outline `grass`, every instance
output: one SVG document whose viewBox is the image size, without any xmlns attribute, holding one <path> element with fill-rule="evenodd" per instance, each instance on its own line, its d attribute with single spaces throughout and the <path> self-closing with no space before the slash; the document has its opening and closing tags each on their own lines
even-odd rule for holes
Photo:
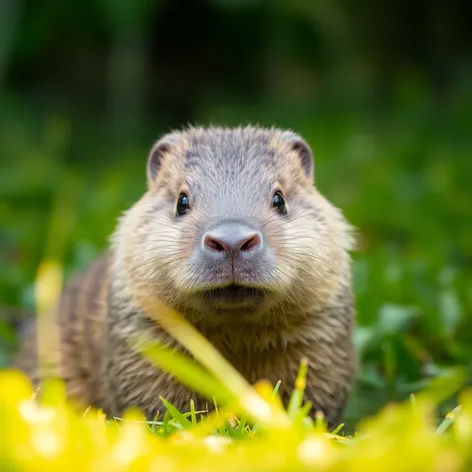
<svg viewBox="0 0 472 472">
<path fill-rule="evenodd" d="M 170 408 L 161 421 L 146 423 L 136 414 L 129 414 L 125 419 L 108 421 L 99 412 L 89 411 L 79 418 L 60 406 L 34 406 L 22 380 L 12 377 L 2 378 L 2 384 L 8 382 L 11 399 L 6 403 L 3 393 L 2 406 L 5 430 L 10 434 L 1 458 L 3 464 L 10 464 L 13 470 L 90 470 L 97 470 L 99 464 L 106 470 L 146 470 L 154 464 L 156 470 L 166 464 L 169 470 L 356 470 L 374 470 L 383 464 L 390 464 L 391 470 L 467 470 L 466 465 L 470 458 L 471 395 L 464 395 L 462 409 L 453 412 L 437 429 L 430 421 L 430 411 L 426 405 L 403 405 L 390 408 L 368 423 L 355 438 L 325 432 L 322 421 L 292 421 L 288 424 L 257 428 L 246 425 L 243 420 L 230 422 L 220 413 L 215 422 L 213 417 L 204 416 L 202 421 L 191 421 L 192 413 L 182 414 Z M 307 419 L 300 410 L 299 419 Z"/>
</svg>

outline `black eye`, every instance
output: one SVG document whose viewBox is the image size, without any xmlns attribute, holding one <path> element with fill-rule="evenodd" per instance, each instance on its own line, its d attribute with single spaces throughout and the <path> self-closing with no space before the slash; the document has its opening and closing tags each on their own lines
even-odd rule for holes
<svg viewBox="0 0 472 472">
<path fill-rule="evenodd" d="M 276 208 L 279 213 L 285 213 L 286 211 L 286 206 L 285 201 L 281 192 L 277 191 L 274 195 L 273 197 L 272 204 L 274 208 Z"/>
<path fill-rule="evenodd" d="M 190 209 L 188 196 L 184 193 L 181 193 L 178 200 L 176 209 L 177 215 L 182 215 L 188 212 Z"/>
</svg>

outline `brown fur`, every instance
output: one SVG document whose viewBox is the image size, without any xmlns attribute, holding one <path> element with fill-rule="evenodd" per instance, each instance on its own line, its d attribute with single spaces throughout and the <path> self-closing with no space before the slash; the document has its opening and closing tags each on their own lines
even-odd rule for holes
<svg viewBox="0 0 472 472">
<path fill-rule="evenodd" d="M 184 314 L 251 383 L 266 378 L 273 382 L 282 381 L 281 392 L 286 399 L 293 386 L 301 358 L 309 358 L 309 368 L 306 398 L 325 414 L 332 425 L 339 421 L 346 403 L 355 372 L 355 357 L 351 336 L 355 313 L 352 293 L 349 251 L 352 245 L 349 226 L 340 213 L 313 186 L 310 148 L 298 135 L 287 131 L 247 127 L 234 129 L 212 128 L 194 128 L 164 136 L 151 151 L 148 172 L 148 191 L 120 220 L 110 251 L 66 286 L 59 309 L 58 324 L 60 328 L 62 363 L 56 372 L 66 380 L 69 394 L 84 403 L 102 407 L 109 415 L 120 415 L 126 407 L 140 406 L 149 418 L 162 408 L 159 395 L 186 411 L 191 397 L 203 408 L 205 402 L 169 376 L 155 368 L 129 347 L 130 335 L 140 333 L 175 344 L 163 330 L 142 311 L 140 300 L 156 298 Z M 228 313 L 223 307 L 206 305 L 199 293 L 202 288 L 223 283 L 229 277 L 225 268 L 206 263 L 195 253 L 201 233 L 207 225 L 224 218 L 250 222 L 262 230 L 270 251 L 253 266 L 233 264 L 231 276 L 245 283 L 260 285 L 268 294 L 258 305 Z M 25 343 L 17 363 L 35 379 L 34 343 Z M 277 187 L 284 192 L 288 208 L 288 215 L 276 215 L 271 207 L 272 191 Z M 192 212 L 176 220 L 174 209 L 179 193 L 187 191 L 192 202 Z"/>
</svg>

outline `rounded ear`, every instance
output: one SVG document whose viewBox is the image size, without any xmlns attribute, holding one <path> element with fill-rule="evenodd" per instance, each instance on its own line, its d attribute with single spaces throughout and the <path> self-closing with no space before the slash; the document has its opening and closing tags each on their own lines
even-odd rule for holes
<svg viewBox="0 0 472 472">
<path fill-rule="evenodd" d="M 314 160 L 312 151 L 310 147 L 306 141 L 298 135 L 294 133 L 288 132 L 283 134 L 284 139 L 289 145 L 294 152 L 296 152 L 299 157 L 301 166 L 307 178 L 312 181 L 314 180 Z"/>
<path fill-rule="evenodd" d="M 172 135 L 167 135 L 158 140 L 152 148 L 149 154 L 147 164 L 147 175 L 148 181 L 152 182 L 156 179 L 161 168 L 163 159 L 166 154 L 169 154 L 172 148 L 176 143 L 176 138 Z"/>
</svg>

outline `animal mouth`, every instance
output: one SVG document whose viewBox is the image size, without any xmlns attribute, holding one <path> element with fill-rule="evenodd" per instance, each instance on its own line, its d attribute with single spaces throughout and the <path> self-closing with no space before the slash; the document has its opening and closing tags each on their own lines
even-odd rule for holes
<svg viewBox="0 0 472 472">
<path fill-rule="evenodd" d="M 233 284 L 222 287 L 214 288 L 215 289 L 205 290 L 202 294 L 203 298 L 209 301 L 218 303 L 236 305 L 252 303 L 259 301 L 263 297 L 264 293 L 262 289 L 234 284 Z"/>
</svg>

